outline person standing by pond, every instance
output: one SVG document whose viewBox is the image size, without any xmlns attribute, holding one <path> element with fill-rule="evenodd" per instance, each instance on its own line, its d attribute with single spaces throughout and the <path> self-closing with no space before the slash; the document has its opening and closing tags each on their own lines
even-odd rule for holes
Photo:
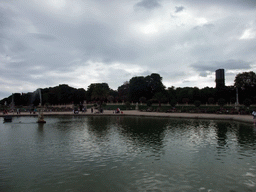
<svg viewBox="0 0 256 192">
<path fill-rule="evenodd" d="M 256 122 L 255 123 L 256 120 L 256 113 L 255 109 L 252 113 L 254 121 L 254 125 Z"/>
</svg>

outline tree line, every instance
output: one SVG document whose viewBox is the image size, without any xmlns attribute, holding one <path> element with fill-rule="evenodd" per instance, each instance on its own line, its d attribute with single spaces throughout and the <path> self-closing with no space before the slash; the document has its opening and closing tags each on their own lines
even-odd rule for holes
<svg viewBox="0 0 256 192">
<path fill-rule="evenodd" d="M 45 88 L 41 88 L 42 98 L 42 105 L 75 104 L 81 104 L 85 101 L 88 103 L 99 103 L 100 105 L 104 103 L 111 102 L 119 103 L 121 102 L 146 103 L 149 105 L 153 103 L 158 103 L 160 107 L 162 103 L 169 103 L 174 106 L 178 103 L 181 104 L 215 104 L 221 102 L 234 104 L 236 101 L 236 93 L 238 92 L 239 103 L 247 105 L 256 104 L 256 73 L 252 72 L 247 72 L 239 73 L 235 78 L 233 86 L 217 86 L 217 88 L 207 87 L 200 89 L 197 87 L 165 87 L 162 82 L 162 77 L 156 73 L 146 76 L 140 76 L 132 77 L 129 81 L 125 82 L 115 90 L 111 89 L 107 83 L 91 83 L 86 90 L 82 88 L 77 89 L 64 84 L 55 87 Z M 6 98 L 2 99 L 0 102 L 1 105 L 10 104 L 14 100 L 16 106 L 25 106 L 32 105 L 36 106 L 40 103 L 40 99 L 38 91 L 31 93 L 15 93 Z"/>
</svg>

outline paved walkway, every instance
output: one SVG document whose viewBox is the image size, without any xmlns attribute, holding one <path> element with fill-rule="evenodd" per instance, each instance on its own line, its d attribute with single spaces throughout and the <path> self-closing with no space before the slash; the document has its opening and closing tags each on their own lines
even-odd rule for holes
<svg viewBox="0 0 256 192">
<path fill-rule="evenodd" d="M 60 115 L 61 116 L 66 115 L 87 116 L 97 115 L 98 116 L 107 116 L 111 115 L 118 116 L 147 116 L 158 117 L 179 118 L 184 118 L 189 119 L 187 118 L 199 119 L 203 119 L 224 120 L 232 120 L 249 123 L 254 123 L 253 117 L 250 115 L 235 115 L 215 114 L 195 113 L 170 113 L 150 112 L 142 112 L 134 110 L 131 110 L 123 111 L 123 114 L 116 114 L 111 110 L 104 110 L 104 113 L 91 113 L 89 109 L 86 113 L 79 112 L 79 114 L 75 114 L 71 111 L 67 112 L 43 112 L 44 116 L 56 116 Z M 31 114 L 28 112 L 22 112 L 22 113 L 18 115 L 15 113 L 10 113 L 7 115 L 20 116 L 34 116 L 38 114 Z M 0 116 L 5 116 L 1 114 Z"/>
</svg>

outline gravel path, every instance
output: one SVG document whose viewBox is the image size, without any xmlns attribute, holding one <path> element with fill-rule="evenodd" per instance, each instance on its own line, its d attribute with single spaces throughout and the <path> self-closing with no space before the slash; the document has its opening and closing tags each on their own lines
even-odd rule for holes
<svg viewBox="0 0 256 192">
<path fill-rule="evenodd" d="M 142 112 L 134 110 L 123 111 L 123 114 L 116 114 L 111 110 L 104 110 L 104 113 L 91 113 L 89 109 L 88 111 L 83 113 L 79 111 L 79 114 L 75 114 L 71 111 L 67 112 L 43 112 L 44 116 L 51 116 L 66 115 L 87 116 L 95 115 L 102 116 L 110 115 L 119 116 L 147 116 L 158 117 L 179 118 L 186 118 L 203 119 L 207 119 L 226 120 L 232 120 L 249 123 L 254 123 L 255 121 L 252 116 L 253 115 L 236 115 L 216 114 L 195 113 L 171 113 L 151 112 Z M 10 113 L 7 115 L 20 116 L 34 116 L 38 114 L 31 114 L 28 112 L 22 112 L 22 113 L 18 115 L 15 113 Z M 5 116 L 1 114 L 0 116 Z"/>
</svg>

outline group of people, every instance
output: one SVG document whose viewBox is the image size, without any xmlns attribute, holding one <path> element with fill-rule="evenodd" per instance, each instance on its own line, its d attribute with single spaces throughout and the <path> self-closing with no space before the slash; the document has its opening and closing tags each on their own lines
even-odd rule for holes
<svg viewBox="0 0 256 192">
<path fill-rule="evenodd" d="M 74 114 L 79 114 L 79 109 L 77 108 L 76 107 L 73 111 Z M 86 112 L 87 111 L 86 107 L 82 107 L 81 109 L 80 107 L 80 111 L 82 111 L 82 113 Z"/>
<path fill-rule="evenodd" d="M 34 109 L 29 110 L 30 114 L 33 114 L 31 113 L 36 114 L 37 110 L 36 108 Z"/>
<path fill-rule="evenodd" d="M 3 112 L 3 114 L 8 114 L 8 111 L 5 109 Z M 20 114 L 20 109 L 17 109 L 17 114 Z M 14 114 L 14 110 L 11 110 L 11 114 L 13 112 Z"/>
<path fill-rule="evenodd" d="M 97 112 L 95 113 L 103 113 L 103 108 L 101 108 L 97 110 L 99 111 Z M 91 113 L 95 112 L 94 111 L 94 108 L 92 106 L 91 108 Z"/>
<path fill-rule="evenodd" d="M 123 114 L 123 112 L 119 109 L 121 108 L 117 108 L 114 112 L 115 113 L 119 113 Z"/>
</svg>

